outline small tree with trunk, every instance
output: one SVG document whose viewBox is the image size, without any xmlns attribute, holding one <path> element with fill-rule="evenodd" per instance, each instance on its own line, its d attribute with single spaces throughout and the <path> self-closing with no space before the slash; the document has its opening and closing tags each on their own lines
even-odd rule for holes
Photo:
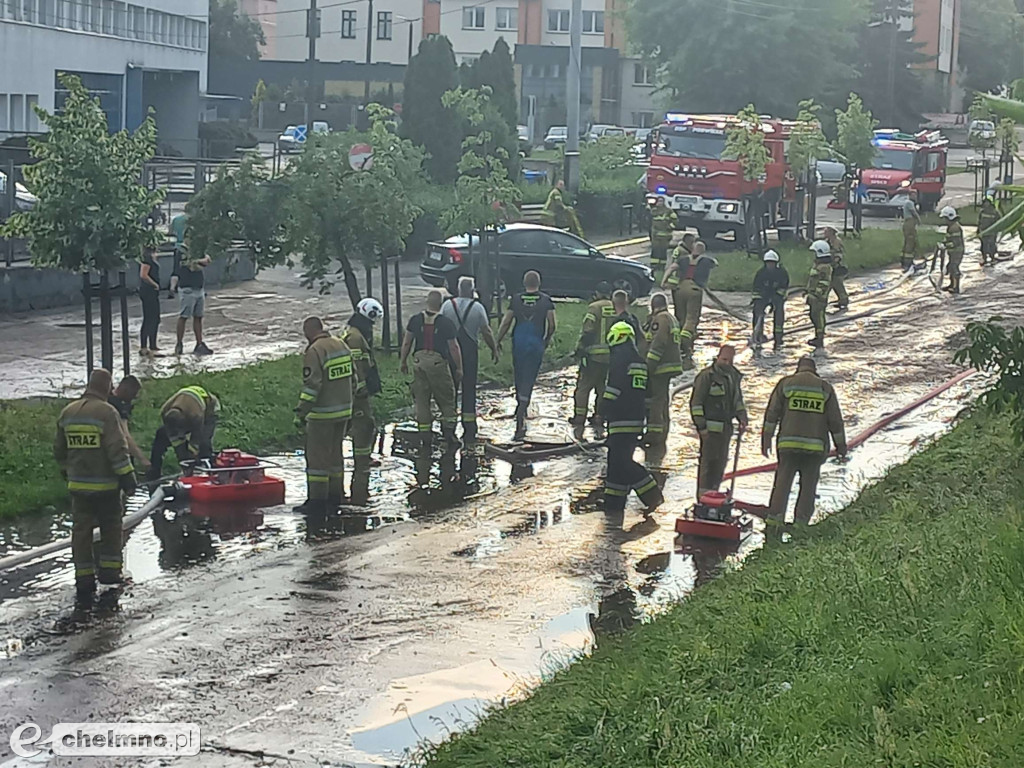
<svg viewBox="0 0 1024 768">
<path fill-rule="evenodd" d="M 828 142 L 822 130 L 819 118 L 821 106 L 812 99 L 800 101 L 796 122 L 792 127 L 788 153 L 789 164 L 799 183 L 797 202 L 802 225 L 805 208 L 809 208 L 808 221 L 808 237 L 813 237 L 814 227 L 814 201 L 813 191 L 816 186 L 816 161 L 828 156 L 829 148 Z M 811 190 L 810 204 L 806 205 L 807 189 Z"/>
<path fill-rule="evenodd" d="M 59 78 L 68 95 L 61 113 L 50 113 L 36 106 L 36 113 L 49 131 L 44 137 L 29 139 L 31 153 L 39 161 L 25 168 L 26 184 L 39 200 L 31 210 L 14 214 L 0 230 L 0 236 L 27 238 L 34 266 L 55 268 L 86 275 L 96 272 L 100 275 L 103 346 L 103 366 L 112 366 L 110 317 L 109 272 L 123 270 L 127 261 L 140 259 L 145 248 L 158 246 L 163 236 L 147 225 L 147 218 L 164 199 L 163 189 L 151 190 L 141 183 L 144 164 L 153 157 L 156 146 L 156 125 L 149 116 L 135 132 L 109 133 L 106 114 L 76 76 L 62 73 Z"/>
<path fill-rule="evenodd" d="M 873 117 L 870 111 L 865 109 L 862 101 L 857 94 L 850 93 L 846 110 L 836 110 L 837 128 L 836 150 L 849 168 L 854 167 L 863 168 L 871 166 L 875 156 L 874 133 L 878 123 Z"/>
<path fill-rule="evenodd" d="M 372 162 L 362 170 L 354 170 L 349 166 L 348 151 L 351 143 L 344 134 L 312 137 L 301 156 L 290 168 L 287 176 L 291 192 L 287 217 L 287 251 L 298 255 L 305 270 L 303 285 L 317 285 L 323 294 L 333 286 L 332 275 L 342 274 L 351 301 L 355 306 L 361 296 L 353 266 L 354 257 L 373 264 L 379 256 L 401 254 L 420 209 L 410 201 L 410 192 L 422 184 L 423 150 L 395 133 L 394 112 L 372 103 L 367 107 L 371 124 L 369 140 L 373 150 Z"/>
<path fill-rule="evenodd" d="M 726 129 L 726 144 L 722 157 L 736 160 L 740 165 L 746 181 L 757 181 L 760 189 L 766 177 L 767 166 L 771 159 L 770 153 L 765 143 L 765 137 L 760 117 L 754 105 L 750 104 L 736 115 L 736 119 Z M 749 249 L 760 249 L 763 240 L 761 223 L 764 212 L 760 194 L 744 194 L 745 234 L 745 246 Z"/>
</svg>

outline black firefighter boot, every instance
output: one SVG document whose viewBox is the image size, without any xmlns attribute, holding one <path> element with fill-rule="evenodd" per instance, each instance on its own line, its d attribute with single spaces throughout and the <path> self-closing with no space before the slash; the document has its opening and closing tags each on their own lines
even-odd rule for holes
<svg viewBox="0 0 1024 768">
<path fill-rule="evenodd" d="M 95 575 L 88 575 L 76 577 L 76 588 L 75 599 L 76 605 L 84 607 L 91 605 L 95 597 L 97 586 Z"/>
<path fill-rule="evenodd" d="M 526 408 L 520 405 L 516 411 L 516 427 L 512 442 L 524 442 L 526 435 Z"/>
<path fill-rule="evenodd" d="M 693 339 L 688 337 L 683 337 L 680 343 L 681 363 L 684 371 L 694 370 L 695 364 L 693 357 Z"/>
<path fill-rule="evenodd" d="M 454 425 L 443 425 L 441 429 L 442 436 L 449 448 L 457 449 L 462 445 L 456 434 L 456 429 Z"/>
</svg>

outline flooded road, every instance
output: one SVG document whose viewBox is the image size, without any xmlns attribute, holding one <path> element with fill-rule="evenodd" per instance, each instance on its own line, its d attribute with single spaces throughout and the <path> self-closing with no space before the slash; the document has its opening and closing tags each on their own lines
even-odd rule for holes
<svg viewBox="0 0 1024 768">
<path fill-rule="evenodd" d="M 414 759 L 422 747 L 472 723 L 492 704 L 512 701 L 611 633 L 658 615 L 722 569 L 741 560 L 762 543 L 756 532 L 736 551 L 676 542 L 673 521 L 692 502 L 697 456 L 684 393 L 673 401 L 673 430 L 664 464 L 667 503 L 646 523 L 632 500 L 623 520 L 611 519 L 598 509 L 602 450 L 521 468 L 476 454 L 423 457 L 402 448 L 401 427 L 389 431 L 373 482 L 378 493 L 371 507 L 315 532 L 287 509 L 145 522 L 130 536 L 126 561 L 136 583 L 85 618 L 71 612 L 71 573 L 66 556 L 0 575 L 0 647 L 9 649 L 0 664 L 0 730 L 5 734 L 27 720 L 48 729 L 58 721 L 182 721 L 200 724 L 205 752 L 174 765 L 393 765 Z M 1024 311 L 1024 275 L 1013 261 L 982 271 L 969 254 L 962 298 L 939 295 L 926 279 L 911 280 L 882 295 L 897 274 L 872 275 L 851 311 L 888 310 L 829 330 L 826 352 L 818 354 L 819 372 L 836 386 L 851 436 L 957 373 L 950 361 L 967 321 L 999 314 L 1019 322 Z M 943 431 L 983 383 L 975 376 L 866 442 L 844 466 L 829 462 L 823 470 L 818 515 L 839 510 L 861 490 Z M 759 427 L 768 396 L 777 379 L 793 370 L 810 332 L 789 334 L 784 352 L 757 357 L 745 347 L 738 357 L 752 425 Z M 545 375 L 529 430 L 534 440 L 567 440 L 573 374 Z M 31 547 L 66 529 L 66 520 L 39 517 L 15 522 L 0 534 L 0 553 Z M 705 310 L 698 360 L 709 362 L 714 346 L 727 338 L 744 346 L 748 329 L 719 310 Z M 511 439 L 513 402 L 505 393 L 488 392 L 481 406 L 481 434 L 499 443 Z M 766 504 L 772 479 L 767 473 L 738 480 L 737 497 Z M 291 504 L 303 496 L 301 457 L 281 457 Z M 764 463 L 753 436 L 743 444 L 740 467 Z M 803 306 L 795 298 L 789 305 L 792 326 L 805 324 Z M 0 756 L 9 756 L 6 737 L 0 739 Z"/>
</svg>

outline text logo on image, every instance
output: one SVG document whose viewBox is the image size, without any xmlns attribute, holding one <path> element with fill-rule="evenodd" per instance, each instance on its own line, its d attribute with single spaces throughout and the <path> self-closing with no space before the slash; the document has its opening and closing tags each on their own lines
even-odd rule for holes
<svg viewBox="0 0 1024 768">
<path fill-rule="evenodd" d="M 10 737 L 10 745 L 13 752 L 22 758 L 33 758 L 48 748 L 56 756 L 194 756 L 199 754 L 201 746 L 200 726 L 190 723 L 91 723 L 57 723 L 48 739 L 43 739 L 43 730 L 36 723 L 26 723 L 15 728 Z"/>
</svg>

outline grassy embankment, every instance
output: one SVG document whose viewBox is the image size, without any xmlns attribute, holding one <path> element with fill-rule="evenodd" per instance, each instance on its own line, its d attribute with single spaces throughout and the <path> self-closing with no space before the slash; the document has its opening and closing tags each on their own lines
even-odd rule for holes
<svg viewBox="0 0 1024 768">
<path fill-rule="evenodd" d="M 131 430 L 146 451 L 159 425 L 158 411 L 163 402 L 182 386 L 198 383 L 219 396 L 223 407 L 217 437 L 218 446 L 237 446 L 260 453 L 299 448 L 303 440 L 293 425 L 293 410 L 300 387 L 301 363 L 295 355 L 279 360 L 260 363 L 240 369 L 146 381 L 135 411 Z M 56 420 L 66 400 L 0 401 L 0 518 L 63 504 L 67 496 L 52 457 L 52 441 Z M 399 372 L 398 354 L 378 356 L 384 390 L 374 401 L 379 422 L 402 417 L 412 404 L 406 377 Z M 585 307 L 581 302 L 559 302 L 557 309 L 559 327 L 548 351 L 547 366 L 552 367 L 567 364 L 575 347 Z M 508 339 L 498 364 L 493 364 L 487 351 L 481 357 L 481 379 L 510 386 L 513 378 Z M 175 464 L 169 453 L 170 466 Z"/>
<path fill-rule="evenodd" d="M 759 552 L 743 569 L 713 581 L 663 617 L 613 639 L 600 639 L 596 652 L 545 683 L 527 701 L 490 715 L 475 731 L 438 748 L 427 762 L 428 768 L 489 768 L 511 764 L 523 768 L 643 768 L 659 766 L 770 768 L 863 766 L 1016 767 L 1024 754 L 1024 510 L 1024 461 L 1003 420 L 973 417 L 866 492 L 845 511 L 797 536 L 796 543 Z"/>
</svg>

